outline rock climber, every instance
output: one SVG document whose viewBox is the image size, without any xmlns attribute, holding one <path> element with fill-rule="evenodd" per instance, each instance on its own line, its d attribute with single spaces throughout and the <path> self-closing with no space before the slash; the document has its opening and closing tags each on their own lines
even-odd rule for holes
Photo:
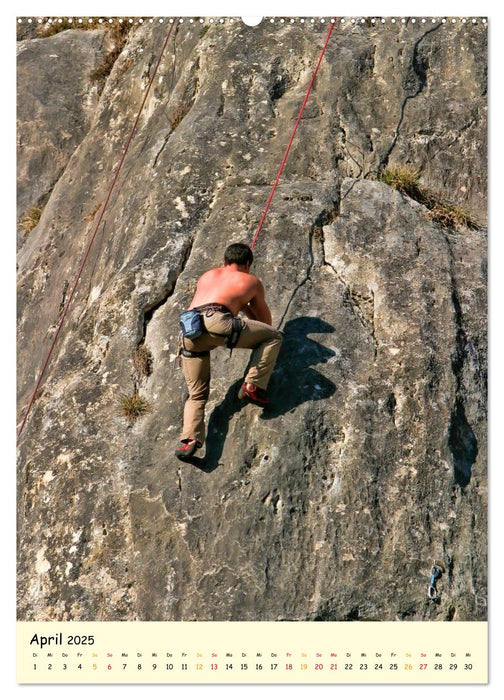
<svg viewBox="0 0 504 700">
<path fill-rule="evenodd" d="M 265 299 L 264 287 L 259 278 L 249 272 L 254 259 L 252 249 L 244 243 L 234 243 L 225 248 L 224 265 L 206 272 L 199 278 L 194 296 L 187 311 L 181 315 L 181 330 L 179 354 L 189 394 L 184 409 L 183 427 L 180 444 L 175 451 L 175 455 L 182 460 L 190 458 L 203 443 L 205 435 L 204 410 L 209 395 L 210 381 L 210 351 L 219 346 L 253 349 L 247 375 L 238 393 L 239 399 L 267 408 L 271 403 L 266 397 L 266 389 L 275 365 L 282 342 L 282 333 L 272 327 L 272 315 Z"/>
</svg>

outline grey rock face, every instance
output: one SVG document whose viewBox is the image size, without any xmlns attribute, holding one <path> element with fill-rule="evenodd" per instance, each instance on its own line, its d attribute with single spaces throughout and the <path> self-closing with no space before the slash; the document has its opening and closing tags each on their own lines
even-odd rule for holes
<svg viewBox="0 0 504 700">
<path fill-rule="evenodd" d="M 19 218 L 29 207 L 45 204 L 55 184 L 64 172 L 70 158 L 90 129 L 98 102 L 97 86 L 90 80 L 90 75 L 103 59 L 110 43 L 107 33 L 101 30 L 91 31 L 69 30 L 44 39 L 29 39 L 18 42 L 17 65 L 17 140 L 18 185 L 17 212 Z"/>
<path fill-rule="evenodd" d="M 249 355 L 243 351 L 214 351 L 205 456 L 185 465 L 171 457 L 180 428 L 186 386 L 175 364 L 179 315 L 190 301 L 198 275 L 220 262 L 227 243 L 252 240 L 325 36 L 326 28 L 261 25 L 253 30 L 238 24 L 210 27 L 179 26 L 172 37 L 50 363 L 44 383 L 19 442 L 19 619 L 176 620 L 477 620 L 486 619 L 486 237 L 484 230 L 445 230 L 433 222 L 426 208 L 371 177 L 385 163 L 417 166 L 423 184 L 457 202 L 484 224 L 486 199 L 485 104 L 486 29 L 482 26 L 336 27 L 255 252 L 255 272 L 263 279 L 276 325 L 281 325 L 285 341 L 269 388 L 275 404 L 270 412 L 239 404 L 236 394 Z M 146 26 L 133 31 L 106 84 L 86 134 L 81 136 L 52 192 L 41 220 L 19 249 L 18 389 L 20 421 L 59 320 L 59 315 L 130 130 L 167 29 L 161 26 Z M 136 389 L 151 402 L 152 411 L 131 424 L 117 412 L 118 396 Z M 438 602 L 428 600 L 429 571 L 434 559 L 445 561 Z M 134 353 L 142 342 L 154 358 L 149 377 L 135 370 Z M 73 31 L 57 35 L 61 44 L 73 41 Z M 51 70 L 49 61 L 37 61 L 37 70 Z"/>
</svg>

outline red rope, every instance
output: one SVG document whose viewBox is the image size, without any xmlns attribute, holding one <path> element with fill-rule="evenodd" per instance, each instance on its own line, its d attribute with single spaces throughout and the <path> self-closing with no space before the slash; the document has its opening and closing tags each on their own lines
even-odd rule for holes
<svg viewBox="0 0 504 700">
<path fill-rule="evenodd" d="M 50 360 L 69 307 L 71 303 L 84 267 L 88 259 L 95 238 L 119 175 L 149 93 L 157 72 L 174 26 L 177 21 L 175 17 L 166 38 L 146 91 L 135 121 L 127 141 L 121 158 L 98 220 L 85 253 L 67 301 L 62 312 L 55 334 L 48 353 L 38 377 L 38 379 L 23 420 L 17 436 L 19 438 L 23 430 L 41 384 L 45 372 Z"/>
<path fill-rule="evenodd" d="M 335 25 L 334 18 L 332 18 L 324 45 L 321 52 L 315 69 L 313 74 L 297 119 L 291 136 L 283 157 L 278 173 L 270 194 L 265 208 L 250 247 L 252 249 L 254 248 L 260 233 L 276 189 L 298 127 L 305 107 L 309 97 L 313 84 L 326 49 L 332 32 Z"/>
</svg>

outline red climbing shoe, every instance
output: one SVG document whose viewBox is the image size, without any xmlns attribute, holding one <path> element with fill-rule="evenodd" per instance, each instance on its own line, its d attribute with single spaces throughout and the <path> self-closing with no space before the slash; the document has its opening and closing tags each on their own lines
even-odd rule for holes
<svg viewBox="0 0 504 700">
<path fill-rule="evenodd" d="M 198 448 L 199 448 L 203 445 L 199 441 L 195 440 L 187 439 L 181 440 L 181 445 L 177 448 L 174 453 L 177 458 L 181 460 L 186 460 L 193 456 Z"/>
<path fill-rule="evenodd" d="M 241 387 L 238 393 L 238 397 L 248 402 L 253 403 L 262 407 L 268 407 L 272 404 L 266 397 L 266 392 L 262 389 L 251 383 L 244 383 Z"/>
</svg>

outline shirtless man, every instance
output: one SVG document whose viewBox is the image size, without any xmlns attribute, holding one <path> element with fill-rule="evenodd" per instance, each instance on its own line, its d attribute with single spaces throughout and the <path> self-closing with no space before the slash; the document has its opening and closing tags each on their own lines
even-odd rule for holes
<svg viewBox="0 0 504 700">
<path fill-rule="evenodd" d="M 201 276 L 189 308 L 200 310 L 205 332 L 195 339 L 184 338 L 181 350 L 181 362 L 189 393 L 184 409 L 184 421 L 180 445 L 175 451 L 175 455 L 182 460 L 190 458 L 203 443 L 205 435 L 204 412 L 210 389 L 210 350 L 227 344 L 235 326 L 240 335 L 234 347 L 253 349 L 249 370 L 238 394 L 240 399 L 265 407 L 269 405 L 265 392 L 282 343 L 282 333 L 271 326 L 272 314 L 265 300 L 264 287 L 260 280 L 249 272 L 253 259 L 253 252 L 247 244 L 237 243 L 226 247 L 223 267 L 209 270 Z M 247 318 L 236 318 L 241 310 Z"/>
</svg>

